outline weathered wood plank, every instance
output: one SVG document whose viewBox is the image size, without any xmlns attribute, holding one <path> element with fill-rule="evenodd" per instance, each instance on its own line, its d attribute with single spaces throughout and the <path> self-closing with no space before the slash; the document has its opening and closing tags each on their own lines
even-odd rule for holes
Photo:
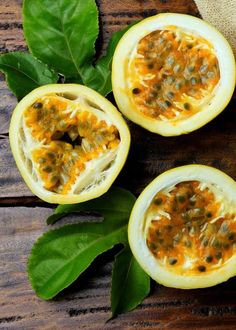
<svg viewBox="0 0 236 330">
<path fill-rule="evenodd" d="M 236 179 L 236 138 L 235 134 L 236 116 L 236 112 L 232 102 L 228 108 L 217 118 L 204 127 L 190 134 L 178 137 L 165 138 L 149 132 L 141 128 L 134 124 L 129 123 L 132 137 L 132 144 L 128 160 L 116 183 L 130 190 L 138 195 L 150 181 L 165 170 L 178 166 L 195 163 L 210 165 L 220 169 Z M 17 169 L 10 150 L 8 138 L 0 139 L 0 197 L 13 197 L 32 196 L 32 194 L 26 186 L 21 177 Z"/>
<path fill-rule="evenodd" d="M 26 187 L 19 174 L 11 154 L 7 135 L 11 113 L 17 101 L 7 88 L 2 75 L 0 77 L 0 205 L 10 205 L 15 207 L 0 207 L 0 329 L 101 329 L 195 329 L 219 330 L 234 329 L 236 321 L 236 304 L 235 300 L 236 280 L 233 279 L 216 287 L 203 290 L 177 290 L 153 285 L 151 294 L 139 308 L 106 324 L 105 321 L 110 317 L 110 286 L 112 263 L 112 254 L 108 253 L 97 260 L 72 286 L 56 297 L 53 301 L 45 302 L 36 297 L 29 284 L 26 273 L 26 263 L 33 241 L 46 230 L 45 219 L 52 212 L 50 208 L 32 207 L 41 203 Z M 123 170 L 116 183 L 138 194 L 157 175 L 165 170 L 175 166 L 192 163 L 199 163 L 216 166 L 236 179 L 236 137 L 235 133 L 236 113 L 232 101 L 226 110 L 215 120 L 201 129 L 188 135 L 174 138 L 165 138 L 152 134 L 129 122 L 132 135 L 132 144 L 130 156 Z M 99 40 L 104 49 L 111 34 L 132 22 L 160 12 L 179 12 L 200 16 L 193 1 L 185 0 L 119 0 L 115 1 L 98 0 L 101 13 L 101 24 L 103 33 Z M 22 0 L 0 1 L 0 52 L 27 50 L 23 38 L 21 12 Z M 16 207 L 21 204 L 29 207 Z"/>
<path fill-rule="evenodd" d="M 235 300 L 236 288 L 236 278 L 214 288 L 202 290 L 192 290 L 188 291 L 165 288 L 163 286 L 153 285 L 152 292 L 139 308 L 106 324 L 106 320 L 110 317 L 110 287 L 112 264 L 112 254 L 108 253 L 100 258 L 69 288 L 57 296 L 54 300 L 47 302 L 36 297 L 27 279 L 26 270 L 27 258 L 33 243 L 42 232 L 46 230 L 45 219 L 52 211 L 51 209 L 36 207 L 36 208 L 17 207 L 13 208 L 1 208 L 0 227 L 0 286 L 1 290 L 0 303 L 0 329 L 90 329 L 198 329 L 213 329 L 217 330 L 234 329 L 236 317 L 236 304 Z"/>
</svg>

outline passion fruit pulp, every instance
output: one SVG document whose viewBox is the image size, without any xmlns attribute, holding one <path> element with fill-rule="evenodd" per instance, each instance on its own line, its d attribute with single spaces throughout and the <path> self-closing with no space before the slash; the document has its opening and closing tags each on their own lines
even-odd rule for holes
<svg viewBox="0 0 236 330">
<path fill-rule="evenodd" d="M 236 182 L 225 174 L 213 168 L 200 165 L 190 165 L 181 167 L 165 172 L 157 178 L 145 189 L 136 202 L 130 218 L 128 233 L 130 245 L 135 257 L 147 273 L 156 281 L 167 286 L 186 289 L 206 287 L 218 284 L 235 275 L 236 257 Z"/>
<path fill-rule="evenodd" d="M 204 21 L 191 16 L 179 14 L 159 14 L 142 21 L 127 31 L 119 43 L 114 55 L 112 81 L 115 98 L 120 109 L 129 119 L 151 131 L 166 136 L 178 135 L 190 132 L 204 125 L 216 116 L 225 108 L 233 93 L 235 85 L 235 61 L 230 46 L 221 34 Z"/>
<path fill-rule="evenodd" d="M 21 174 L 32 191 L 43 200 L 54 203 L 76 203 L 97 197 L 107 191 L 121 169 L 126 159 L 130 142 L 129 131 L 125 122 L 111 103 L 97 93 L 86 87 L 78 85 L 49 85 L 38 88 L 25 97 L 17 106 L 13 114 L 10 127 L 10 139 L 12 151 Z"/>
</svg>

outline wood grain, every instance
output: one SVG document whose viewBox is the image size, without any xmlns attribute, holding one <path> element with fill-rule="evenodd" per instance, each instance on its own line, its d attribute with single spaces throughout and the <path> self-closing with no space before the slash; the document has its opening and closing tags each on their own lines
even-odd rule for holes
<svg viewBox="0 0 236 330">
<path fill-rule="evenodd" d="M 34 241 L 46 230 L 45 219 L 52 211 L 49 205 L 34 197 L 21 178 L 10 151 L 8 135 L 10 116 L 16 104 L 16 99 L 7 88 L 2 75 L 0 78 L 0 243 L 0 329 L 57 329 L 159 329 L 196 329 L 219 330 L 234 329 L 236 322 L 236 280 L 232 279 L 228 282 L 209 289 L 184 291 L 167 288 L 153 284 L 150 296 L 135 310 L 105 324 L 110 315 L 110 287 L 113 253 L 109 252 L 98 258 L 86 272 L 69 288 L 65 290 L 52 301 L 46 302 L 37 298 L 28 281 L 26 271 L 27 258 Z M 165 138 L 148 132 L 132 123 L 128 122 L 132 136 L 132 144 L 130 154 L 124 169 L 116 181 L 117 184 L 130 190 L 138 195 L 151 180 L 166 169 L 183 164 L 198 163 L 214 166 L 224 171 L 236 179 L 236 114 L 233 99 L 225 111 L 208 125 L 188 135 L 174 138 Z M 103 52 L 112 33 L 132 22 L 160 12 L 178 12 L 200 16 L 192 0 L 99 0 L 98 4 L 101 12 L 100 21 L 102 33 L 99 38 L 98 49 Z M 0 1 L 0 52 L 26 50 L 22 31 L 21 8 L 22 0 Z M 63 222 L 74 222 L 75 217 Z"/>
</svg>

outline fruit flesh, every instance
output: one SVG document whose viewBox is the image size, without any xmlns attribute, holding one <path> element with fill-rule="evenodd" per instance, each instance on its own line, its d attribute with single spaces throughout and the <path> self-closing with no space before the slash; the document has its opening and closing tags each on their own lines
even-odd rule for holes
<svg viewBox="0 0 236 330">
<path fill-rule="evenodd" d="M 231 207 L 225 207 L 223 196 L 219 193 L 219 188 L 213 185 L 209 185 L 196 181 L 186 181 L 165 189 L 157 193 L 146 212 L 145 221 L 146 245 L 158 262 L 176 273 L 187 275 L 197 275 L 201 273 L 209 272 L 218 268 L 229 260 L 235 252 L 236 246 L 236 215 L 232 212 L 227 212 Z"/>
<path fill-rule="evenodd" d="M 158 30 L 149 34 L 139 41 L 136 49 L 127 64 L 127 72 L 130 96 L 139 112 L 148 117 L 164 121 L 171 120 L 177 120 L 190 117 L 203 108 L 210 100 L 213 91 L 218 85 L 220 78 L 219 64 L 213 48 L 209 41 L 173 26 L 169 26 L 162 30 Z"/>
<path fill-rule="evenodd" d="M 22 122 L 22 135 L 23 145 L 28 143 L 30 151 L 27 155 L 31 160 L 35 174 L 42 183 L 44 188 L 55 193 L 66 194 L 74 190 L 77 180 L 85 173 L 91 161 L 104 163 L 101 168 L 104 172 L 111 165 L 114 160 L 120 141 L 119 133 L 115 125 L 111 122 L 106 114 L 100 109 L 96 109 L 94 105 L 86 103 L 84 99 L 71 100 L 59 94 L 52 93 L 39 98 L 29 107 L 24 112 Z"/>
</svg>

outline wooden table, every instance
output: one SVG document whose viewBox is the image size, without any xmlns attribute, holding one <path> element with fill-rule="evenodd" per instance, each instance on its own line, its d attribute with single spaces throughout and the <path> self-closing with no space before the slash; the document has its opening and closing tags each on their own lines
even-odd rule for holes
<svg viewBox="0 0 236 330">
<path fill-rule="evenodd" d="M 105 321 L 110 317 L 110 291 L 112 260 L 112 253 L 108 253 L 98 258 L 86 272 L 69 288 L 49 302 L 41 300 L 35 295 L 28 281 L 26 271 L 26 262 L 33 242 L 46 230 L 45 219 L 52 211 L 51 207 L 33 196 L 22 180 L 16 167 L 9 148 L 8 130 L 10 117 L 16 101 L 6 86 L 3 76 L 0 76 L 0 239 L 0 329 L 123 329 L 236 329 L 236 279 L 231 279 L 226 283 L 207 289 L 186 291 L 167 288 L 153 283 L 150 295 L 137 309 L 106 324 Z M 208 125 L 186 136 L 167 138 L 152 134 L 129 122 L 132 135 L 132 146 L 128 160 L 122 172 L 117 180 L 117 184 L 130 190 L 138 195 L 147 184 L 160 173 L 175 166 L 193 163 L 211 165 L 224 171 L 236 180 L 236 109 L 233 109 L 233 99 L 225 111 Z M 200 16 L 192 0 L 98 0 L 99 4 L 104 43 L 105 44 L 113 32 L 134 21 L 161 12 L 180 12 Z M 0 52 L 6 52 L 26 49 L 22 31 L 21 8 L 22 0 L 0 0 Z"/>
</svg>

